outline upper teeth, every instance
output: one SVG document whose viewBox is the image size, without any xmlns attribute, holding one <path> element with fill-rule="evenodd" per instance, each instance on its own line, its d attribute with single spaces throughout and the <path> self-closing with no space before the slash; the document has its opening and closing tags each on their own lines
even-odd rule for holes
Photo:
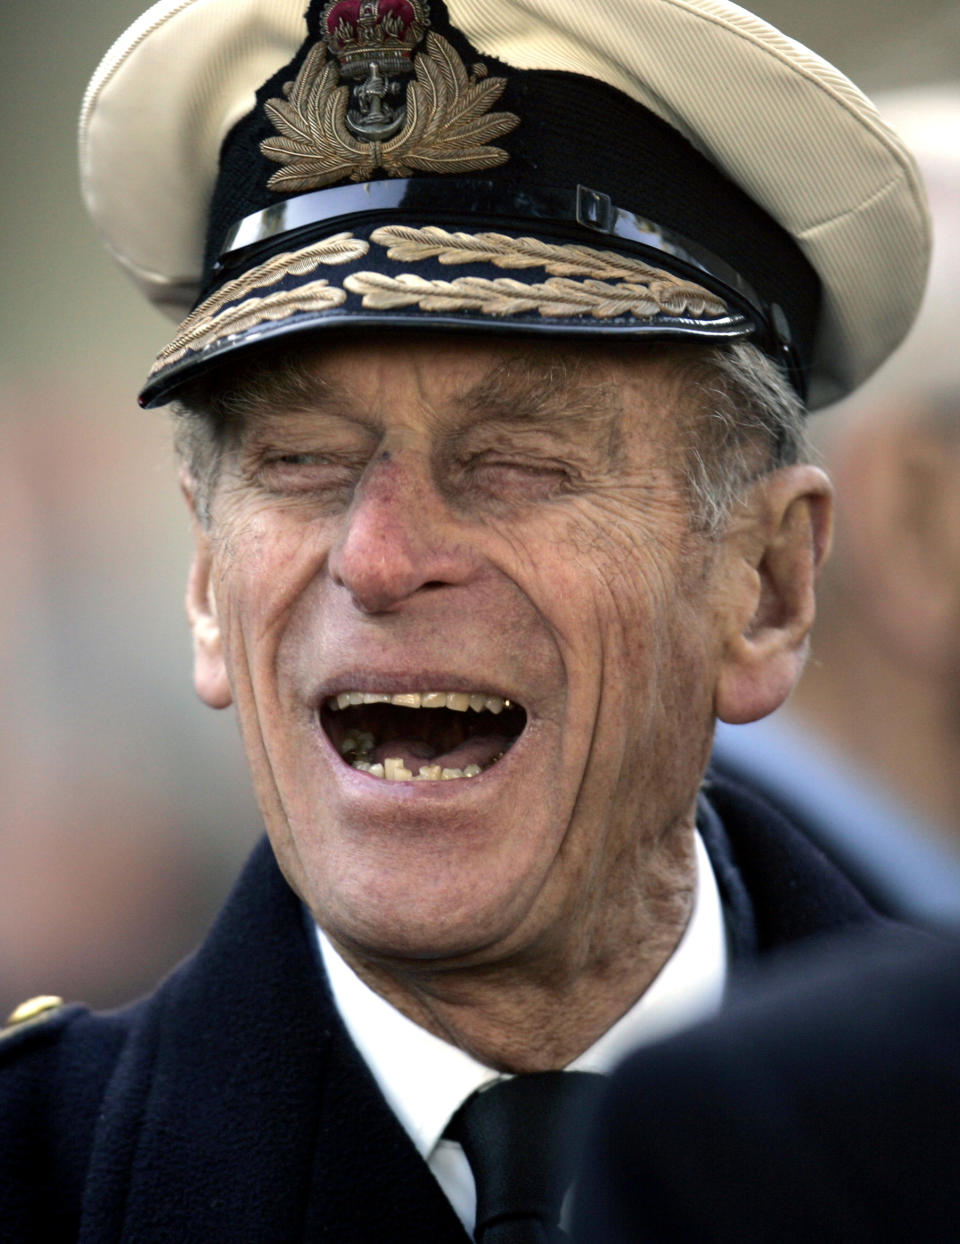
<svg viewBox="0 0 960 1244">
<path fill-rule="evenodd" d="M 350 691 L 341 693 L 327 701 L 330 709 L 342 709 L 349 706 L 385 703 L 408 708 L 444 708 L 460 711 L 471 709 L 478 712 L 487 711 L 498 714 L 511 705 L 510 701 L 499 696 L 479 693 L 451 692 L 417 692 L 390 694 L 371 692 Z"/>
</svg>

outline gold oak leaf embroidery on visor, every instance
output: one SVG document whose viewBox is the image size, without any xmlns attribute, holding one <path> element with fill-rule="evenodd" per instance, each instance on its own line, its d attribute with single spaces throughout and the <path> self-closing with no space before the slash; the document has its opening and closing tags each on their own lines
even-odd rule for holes
<svg viewBox="0 0 960 1244">
<path fill-rule="evenodd" d="M 373 231 L 371 240 L 388 249 L 388 257 L 399 262 L 414 262 L 435 257 L 446 266 L 481 262 L 512 270 L 541 266 L 554 277 L 592 277 L 602 281 L 621 280 L 628 282 L 632 299 L 641 285 L 655 304 L 653 311 L 637 311 L 633 314 L 650 315 L 659 312 L 703 318 L 721 317 L 729 312 L 725 303 L 703 287 L 646 264 L 638 259 L 575 244 L 551 244 L 532 237 L 514 238 L 494 232 L 477 234 L 453 233 L 436 226 L 421 227 L 387 226 Z"/>
<path fill-rule="evenodd" d="M 515 128 L 520 119 L 510 112 L 489 112 L 507 86 L 505 78 L 487 78 L 485 65 L 475 65 L 470 76 L 457 52 L 442 36 L 429 32 L 425 50 L 414 57 L 415 80 L 407 88 L 405 124 L 399 134 L 389 140 L 365 142 L 354 137 L 347 125 L 350 88 L 341 84 L 337 63 L 327 58 L 327 47 L 321 42 L 312 47 L 294 81 L 283 86 L 285 98 L 268 101 L 264 108 L 280 136 L 261 142 L 262 155 L 284 166 L 269 178 L 267 188 L 283 193 L 314 190 L 348 177 L 354 181 L 368 181 L 379 168 L 396 177 L 408 176 L 413 170 L 452 174 L 495 167 L 510 158 L 505 150 L 487 144 Z"/>
<path fill-rule="evenodd" d="M 339 233 L 297 251 L 275 255 L 263 264 L 228 282 L 191 312 L 182 323 L 176 335 L 158 356 L 149 374 L 153 375 L 183 358 L 187 352 L 200 350 L 264 321 L 281 319 L 300 311 L 325 310 L 342 304 L 347 299 L 343 290 L 324 280 L 313 281 L 295 289 L 254 296 L 254 291 L 264 289 L 288 276 L 307 276 L 321 265 L 348 264 L 369 254 L 369 243 L 348 233 Z M 225 312 L 227 304 L 238 304 Z"/>
<path fill-rule="evenodd" d="M 150 372 L 151 376 L 163 368 L 177 362 L 189 351 L 197 351 L 208 348 L 233 335 L 244 332 L 265 322 L 285 319 L 299 312 L 328 310 L 345 303 L 346 295 L 340 287 L 332 286 L 324 278 L 291 290 L 278 291 L 264 297 L 252 298 L 242 303 L 242 313 L 236 316 L 224 316 L 208 324 L 197 325 L 189 340 L 174 348 L 169 347 L 160 354 Z"/>
<path fill-rule="evenodd" d="M 650 319 L 663 308 L 644 286 L 625 283 L 613 284 L 597 280 L 579 282 L 565 278 L 554 277 L 541 284 L 527 284 L 512 278 L 459 277 L 451 281 L 429 280 L 410 273 L 392 277 L 373 272 L 360 272 L 348 276 L 343 283 L 351 292 L 363 296 L 363 305 L 372 309 L 387 310 L 416 304 L 424 311 L 472 310 L 499 317 L 534 311 L 545 317 L 590 315 L 598 320 L 628 314 Z"/>
<path fill-rule="evenodd" d="M 385 311 L 415 304 L 425 311 L 471 310 L 500 317 L 535 311 L 543 317 L 588 316 L 599 319 L 628 315 L 649 319 L 660 313 L 715 319 L 728 313 L 726 305 L 706 289 L 631 258 L 577 245 L 550 244 L 531 237 L 515 238 L 495 233 L 476 234 L 452 233 L 435 226 L 420 228 L 389 226 L 374 230 L 371 240 L 387 248 L 389 258 L 398 262 L 413 262 L 436 257 L 443 264 L 488 263 L 507 269 L 542 267 L 552 276 L 541 284 L 528 284 L 516 279 L 461 276 L 449 281 L 425 278 L 413 273 L 391 276 L 375 272 L 356 272 L 345 278 L 344 285 L 351 292 L 362 296 L 363 306 Z M 578 282 L 572 276 L 589 278 Z"/>
</svg>

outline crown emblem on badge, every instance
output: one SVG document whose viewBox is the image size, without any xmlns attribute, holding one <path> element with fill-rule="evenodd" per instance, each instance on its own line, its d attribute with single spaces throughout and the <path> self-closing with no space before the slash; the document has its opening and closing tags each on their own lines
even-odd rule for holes
<svg viewBox="0 0 960 1244">
<path fill-rule="evenodd" d="M 331 0 L 324 9 L 321 20 L 327 46 L 339 62 L 343 77 L 365 77 L 373 63 L 384 73 L 411 72 L 413 52 L 422 39 L 430 21 L 424 0 Z"/>
<path fill-rule="evenodd" d="M 368 181 L 379 168 L 389 176 L 407 176 L 414 171 L 457 173 L 493 167 L 508 160 L 508 152 L 488 144 L 520 123 L 512 112 L 490 112 L 506 86 L 506 78 L 488 77 L 485 65 L 474 65 L 470 74 L 451 43 L 429 30 L 429 11 L 425 0 L 330 0 L 321 16 L 322 37 L 308 52 L 294 81 L 283 84 L 283 98 L 266 101 L 264 108 L 278 135 L 260 142 L 263 155 L 283 166 L 268 179 L 268 188 L 284 194 L 318 189 L 344 179 Z"/>
<path fill-rule="evenodd" d="M 360 81 L 353 94 L 354 106 L 348 110 L 346 121 L 349 130 L 358 137 L 384 141 L 399 131 L 405 119 L 405 108 L 402 101 L 395 106 L 393 101 L 403 93 L 397 75 L 412 73 L 414 52 L 423 37 L 430 20 L 423 0 L 331 0 L 322 12 L 321 23 L 326 45 L 339 62 L 341 78 Z"/>
</svg>

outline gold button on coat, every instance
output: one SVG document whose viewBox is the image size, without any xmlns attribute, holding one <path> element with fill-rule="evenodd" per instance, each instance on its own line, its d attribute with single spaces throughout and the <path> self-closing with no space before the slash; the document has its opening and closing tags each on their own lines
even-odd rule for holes
<svg viewBox="0 0 960 1244">
<path fill-rule="evenodd" d="M 64 1000 L 60 997 L 49 995 L 39 995 L 22 1003 L 11 1013 L 6 1022 L 6 1026 L 15 1026 L 34 1019 L 61 1006 Z"/>
</svg>

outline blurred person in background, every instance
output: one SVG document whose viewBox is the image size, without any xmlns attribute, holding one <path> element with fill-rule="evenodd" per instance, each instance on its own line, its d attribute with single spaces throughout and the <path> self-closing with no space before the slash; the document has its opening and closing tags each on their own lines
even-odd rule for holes
<svg viewBox="0 0 960 1244">
<path fill-rule="evenodd" d="M 609 1080 L 598 1110 L 576 1194 L 576 1244 L 932 1244 L 955 1244 L 960 1231 L 960 940 L 900 932 L 835 939 L 790 950 L 765 965 L 718 1017 L 667 1040 L 634 1052 Z"/>
<path fill-rule="evenodd" d="M 955 337 L 960 305 L 960 85 L 951 84 L 880 96 L 881 112 L 906 136 L 922 167 L 934 220 L 934 258 L 923 310 L 907 341 L 872 379 L 851 398 L 811 424 L 811 434 L 838 489 L 834 548 L 820 583 L 811 659 L 791 699 L 775 715 L 747 726 L 719 725 L 714 756 L 719 769 L 748 780 L 782 807 L 890 914 L 936 926 L 960 925 L 960 352 Z"/>
<path fill-rule="evenodd" d="M 0 185 L 4 238 L 0 246 L 0 585 L 0 680 L 5 708 L 0 730 L 0 1017 L 43 988 L 107 1008 L 144 992 L 202 936 L 259 832 L 260 823 L 235 723 L 197 703 L 189 673 L 190 636 L 182 606 L 183 567 L 189 554 L 190 530 L 175 486 L 176 467 L 165 420 L 140 417 L 134 400 L 142 361 L 156 349 L 156 313 L 103 258 L 102 246 L 81 207 L 76 182 L 76 114 L 89 74 L 113 36 L 144 7 L 136 0 L 102 0 L 81 10 L 47 0 L 8 0 L 3 7 L 0 53 L 0 108 L 9 123 L 6 162 L 11 173 Z"/>
</svg>

